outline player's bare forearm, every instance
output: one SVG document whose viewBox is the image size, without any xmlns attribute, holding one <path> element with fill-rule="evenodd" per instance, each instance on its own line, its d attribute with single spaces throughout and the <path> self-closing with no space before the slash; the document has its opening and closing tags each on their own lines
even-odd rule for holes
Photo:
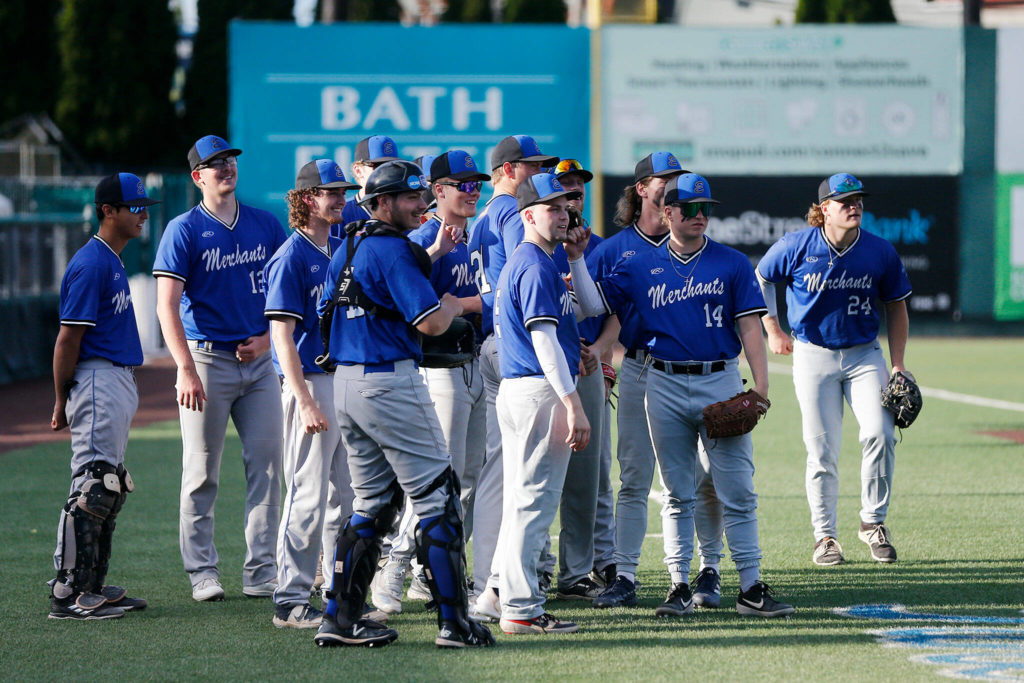
<svg viewBox="0 0 1024 683">
<path fill-rule="evenodd" d="M 905 371 L 905 351 L 909 333 L 909 317 L 905 300 L 885 304 L 887 324 L 887 335 L 891 364 L 893 371 Z"/>
<path fill-rule="evenodd" d="M 567 420 L 568 434 L 565 441 L 575 451 L 582 451 L 589 442 L 591 431 L 590 425 L 584 411 L 577 391 L 573 391 L 560 399 L 567 410 Z"/>
<path fill-rule="evenodd" d="M 197 372 L 194 361 L 189 351 L 179 309 L 184 283 L 173 278 L 161 277 L 157 279 L 157 313 L 165 343 L 177 366 L 177 375 L 175 384 L 177 401 L 181 406 L 202 412 L 203 403 L 206 399 L 204 388 Z"/>
<path fill-rule="evenodd" d="M 474 313 L 478 314 L 482 313 L 482 300 L 479 294 L 469 297 L 461 297 L 458 299 L 463 308 L 464 313 Z"/>
<path fill-rule="evenodd" d="M 458 298 L 449 293 L 445 293 L 440 300 L 441 307 L 429 315 L 416 326 L 417 330 L 424 334 L 434 336 L 440 335 L 448 329 L 455 318 L 463 314 L 463 308 Z"/>
<path fill-rule="evenodd" d="M 776 316 L 764 315 L 761 320 L 768 338 L 768 344 L 771 351 L 777 355 L 789 355 L 793 352 L 792 341 L 789 336 L 785 334 Z"/>
<path fill-rule="evenodd" d="M 62 325 L 55 344 L 53 362 L 53 369 L 55 396 L 55 402 L 53 412 L 51 416 L 51 427 L 54 431 L 58 431 L 68 426 L 66 415 L 67 394 L 66 385 L 73 380 L 74 370 L 80 353 L 81 341 L 87 328 L 79 325 L 74 326 Z"/>
<path fill-rule="evenodd" d="M 754 390 L 763 397 L 768 398 L 769 382 L 767 367 L 767 354 L 763 337 L 761 331 L 761 325 L 756 315 L 748 315 L 740 318 L 737 322 L 739 330 L 739 334 L 746 360 L 751 369 L 755 386 Z"/>
<path fill-rule="evenodd" d="M 271 319 L 270 333 L 279 364 L 287 385 L 296 399 L 305 432 L 312 435 L 327 430 L 326 418 L 316 405 L 306 386 L 301 362 L 293 337 L 296 319 L 282 316 Z"/>
</svg>

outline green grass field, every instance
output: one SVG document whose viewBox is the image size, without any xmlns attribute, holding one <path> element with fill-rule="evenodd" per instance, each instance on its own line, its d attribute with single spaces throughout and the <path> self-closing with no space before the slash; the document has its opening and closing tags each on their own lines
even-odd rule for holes
<svg viewBox="0 0 1024 683">
<path fill-rule="evenodd" d="M 644 586 L 638 608 L 600 611 L 551 600 L 550 610 L 580 623 L 582 632 L 571 636 L 498 636 L 498 647 L 484 651 L 438 651 L 432 644 L 437 624 L 420 603 L 406 602 L 406 612 L 390 621 L 401 633 L 396 644 L 381 650 L 316 648 L 310 632 L 274 629 L 270 600 L 245 599 L 241 593 L 243 479 L 237 437 L 229 439 L 222 475 L 217 534 L 226 602 L 194 603 L 180 560 L 177 541 L 180 440 L 176 421 L 133 431 L 127 459 L 137 486 L 119 517 L 110 580 L 151 601 L 148 610 L 108 622 L 59 622 L 45 618 L 56 522 L 68 481 L 68 444 L 41 446 L 0 455 L 0 491 L 4 511 L 0 537 L 4 589 L 0 596 L 0 675 L 7 680 L 215 679 L 518 680 L 543 679 L 600 680 L 922 680 L 936 677 L 939 667 L 909 659 L 932 651 L 881 646 L 867 630 L 939 624 L 856 620 L 833 614 L 833 608 L 869 603 L 902 603 L 915 612 L 1024 618 L 1024 445 L 979 432 L 1024 430 L 1024 413 L 927 398 L 921 417 L 898 446 L 894 501 L 888 519 L 901 560 L 895 566 L 872 563 L 866 546 L 856 539 L 859 503 L 859 453 L 855 423 L 848 414 L 841 465 L 840 536 L 848 561 L 843 567 L 819 568 L 811 564 L 812 537 L 804 491 L 804 455 L 791 379 L 781 372 L 772 375 L 773 409 L 754 433 L 764 575 L 782 598 L 798 606 L 793 618 L 765 621 L 740 618 L 732 607 L 739 586 L 730 560 L 723 562 L 723 607 L 682 620 L 657 620 L 652 613 L 669 586 L 661 551 L 659 505 L 653 504 L 640 574 Z M 1024 367 L 1019 340 L 912 339 L 907 361 L 922 385 L 1024 404 Z M 1019 664 L 1004 676 L 1024 676 L 1024 624 L 1011 633 L 1016 650 L 999 651 Z"/>
</svg>

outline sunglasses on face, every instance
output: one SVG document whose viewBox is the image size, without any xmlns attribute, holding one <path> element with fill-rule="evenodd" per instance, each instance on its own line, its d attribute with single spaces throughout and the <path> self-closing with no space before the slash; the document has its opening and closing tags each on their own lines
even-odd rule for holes
<svg viewBox="0 0 1024 683">
<path fill-rule="evenodd" d="M 128 210 L 131 214 L 140 214 L 148 208 L 144 206 L 131 206 L 120 204 L 116 205 L 112 205 L 118 210 L 123 208 Z"/>
<path fill-rule="evenodd" d="M 481 181 L 467 181 L 458 183 L 454 182 L 441 182 L 437 184 L 445 186 L 455 187 L 461 192 L 469 194 L 480 191 L 483 184 Z"/>
<path fill-rule="evenodd" d="M 217 170 L 227 167 L 232 167 L 237 166 L 237 157 L 233 156 L 223 157 L 214 159 L 199 166 L 198 169 L 207 168 L 211 168 Z"/>
<path fill-rule="evenodd" d="M 704 217 L 708 218 L 712 215 L 713 209 L 713 204 L 706 202 L 698 202 L 694 203 L 689 203 L 678 205 L 684 217 L 689 218 L 695 218 L 699 213 L 703 213 Z"/>
</svg>

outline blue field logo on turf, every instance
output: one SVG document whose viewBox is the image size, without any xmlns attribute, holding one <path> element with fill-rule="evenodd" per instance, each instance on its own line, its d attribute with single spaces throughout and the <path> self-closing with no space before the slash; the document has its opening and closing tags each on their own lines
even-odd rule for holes
<svg viewBox="0 0 1024 683">
<path fill-rule="evenodd" d="M 913 621 L 947 624 L 943 626 L 927 626 L 867 630 L 883 646 L 910 648 L 916 650 L 934 650 L 937 652 L 910 656 L 910 661 L 938 667 L 937 673 L 948 677 L 981 680 L 1024 680 L 1024 623 L 1024 618 L 1012 617 L 953 615 L 911 612 L 905 606 L 897 604 L 860 605 L 832 610 L 838 615 L 858 619 L 897 621 Z"/>
</svg>

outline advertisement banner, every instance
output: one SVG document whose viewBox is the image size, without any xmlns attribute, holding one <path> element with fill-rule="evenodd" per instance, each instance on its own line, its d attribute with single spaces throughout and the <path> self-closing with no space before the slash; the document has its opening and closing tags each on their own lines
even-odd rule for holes
<svg viewBox="0 0 1024 683">
<path fill-rule="evenodd" d="M 913 293 L 907 304 L 911 317 L 925 315 L 935 319 L 958 319 L 958 187 L 956 178 L 944 176 L 894 178 L 890 177 L 860 176 L 871 196 L 866 198 L 862 227 L 889 240 L 900 255 L 913 286 Z M 806 228 L 805 214 L 816 197 L 821 177 L 759 178 L 722 176 L 709 178 L 713 196 L 721 202 L 709 222 L 708 237 L 744 252 L 755 265 L 767 250 L 785 234 Z M 631 176 L 606 176 L 606 215 L 613 215 L 615 203 Z M 611 234 L 616 228 L 610 224 L 605 234 Z"/>
<path fill-rule="evenodd" d="M 637 159 L 657 149 L 671 149 L 685 167 L 704 174 L 757 175 L 832 174 L 839 169 L 860 175 L 876 174 L 953 175 L 962 170 L 963 72 L 963 43 L 960 30 L 899 27 L 846 27 L 829 25 L 760 29 L 727 29 L 613 26 L 602 33 L 603 155 L 606 173 L 628 174 Z"/>
<path fill-rule="evenodd" d="M 343 24 L 297 27 L 293 24 L 237 21 L 230 25 L 230 143 L 245 150 L 240 160 L 239 199 L 286 217 L 284 195 L 293 185 L 297 169 L 315 157 L 333 158 L 349 175 L 353 151 L 358 140 L 378 133 L 395 139 L 400 157 L 410 159 L 456 147 L 468 151 L 480 167 L 489 167 L 490 150 L 503 137 L 514 134 L 531 134 L 545 153 L 589 160 L 589 35 L 586 30 L 555 26 L 489 26 L 479 25 L 404 27 L 394 24 Z M 502 57 L 502 50 L 513 52 L 513 57 Z"/>
<path fill-rule="evenodd" d="M 1000 175 L 997 179 L 996 248 L 994 315 L 998 320 L 1024 320 L 1024 175 Z"/>
</svg>

